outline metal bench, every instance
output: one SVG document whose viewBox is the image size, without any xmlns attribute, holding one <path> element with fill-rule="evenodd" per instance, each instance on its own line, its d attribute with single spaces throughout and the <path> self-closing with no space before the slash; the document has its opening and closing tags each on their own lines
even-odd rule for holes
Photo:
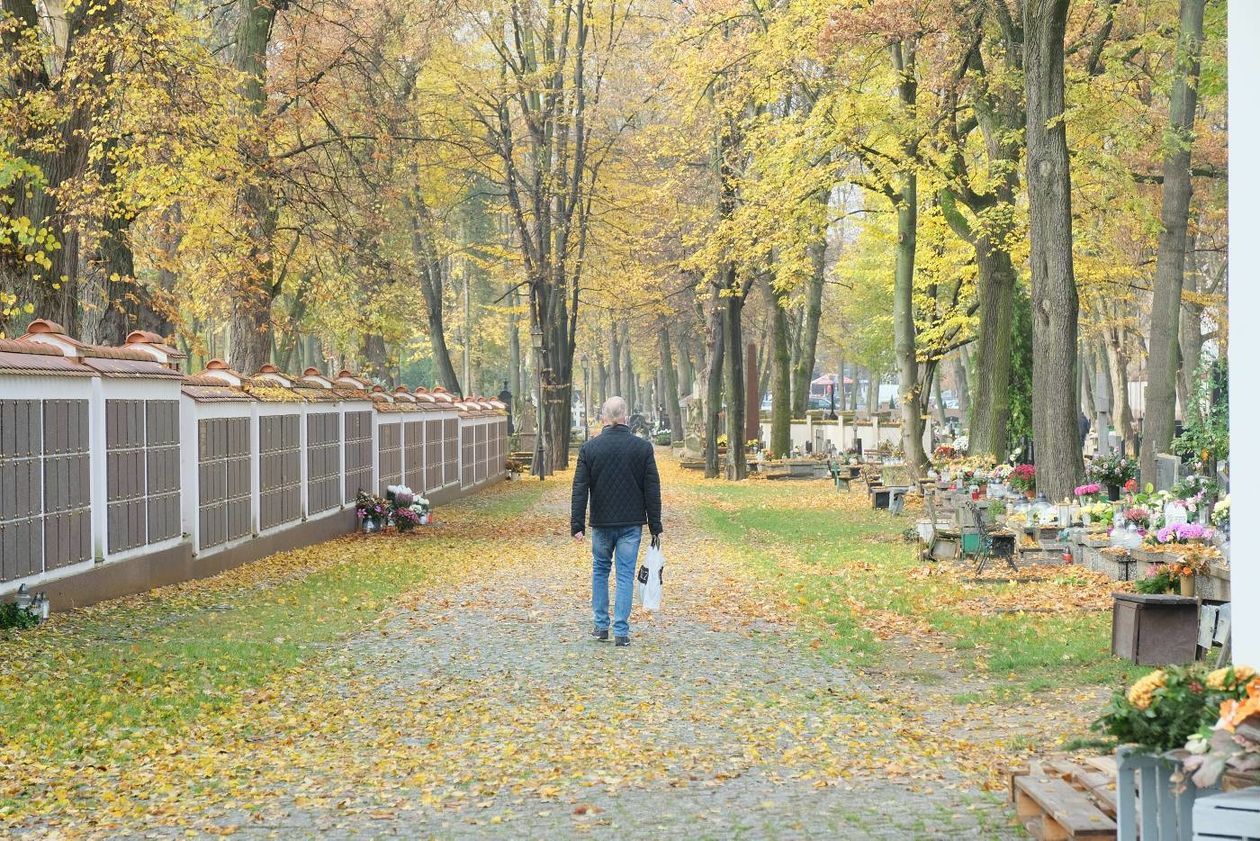
<svg viewBox="0 0 1260 841">
<path fill-rule="evenodd" d="M 977 561 L 974 575 L 979 576 L 991 559 L 997 557 L 1003 559 L 1012 571 L 1019 571 L 1014 559 L 1014 540 L 997 539 L 1006 536 L 997 534 L 998 529 L 988 521 L 980 507 L 969 502 L 965 506 L 968 510 L 978 537 L 978 543 L 976 551 Z"/>
</svg>

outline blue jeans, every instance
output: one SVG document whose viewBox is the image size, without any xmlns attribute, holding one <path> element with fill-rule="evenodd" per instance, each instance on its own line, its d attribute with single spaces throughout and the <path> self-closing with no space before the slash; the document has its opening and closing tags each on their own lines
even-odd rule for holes
<svg viewBox="0 0 1260 841">
<path fill-rule="evenodd" d="M 614 636 L 629 637 L 629 618 L 632 608 L 634 575 L 642 533 L 642 526 L 592 529 L 593 574 L 592 579 L 592 605 L 594 617 L 594 625 L 597 630 L 607 630 L 610 624 L 609 613 L 609 593 L 608 580 L 614 557 L 616 562 L 616 589 L 613 628 Z"/>
</svg>

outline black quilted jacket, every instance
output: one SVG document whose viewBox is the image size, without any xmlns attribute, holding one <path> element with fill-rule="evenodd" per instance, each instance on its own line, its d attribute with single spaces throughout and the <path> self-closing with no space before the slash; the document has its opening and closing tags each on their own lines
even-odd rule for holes
<svg viewBox="0 0 1260 841">
<path fill-rule="evenodd" d="M 627 426 L 619 424 L 605 427 L 602 433 L 581 446 L 573 482 L 571 512 L 571 534 L 584 532 L 588 495 L 590 500 L 590 526 L 612 528 L 647 524 L 652 535 L 662 533 L 660 483 L 652 445 L 632 434 Z"/>
</svg>

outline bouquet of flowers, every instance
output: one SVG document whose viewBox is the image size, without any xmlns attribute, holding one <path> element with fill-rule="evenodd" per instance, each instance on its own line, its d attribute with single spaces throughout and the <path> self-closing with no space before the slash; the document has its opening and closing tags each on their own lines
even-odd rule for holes
<svg viewBox="0 0 1260 841">
<path fill-rule="evenodd" d="M 387 485 L 386 492 L 386 498 L 395 509 L 409 507 L 414 500 L 415 494 L 407 485 Z"/>
<path fill-rule="evenodd" d="M 1012 488 L 1026 492 L 1035 491 L 1036 487 L 1036 473 L 1034 465 L 1028 464 L 1021 464 L 1014 467 L 1008 477 L 1008 481 Z"/>
<path fill-rule="evenodd" d="M 1244 696 L 1243 688 L 1235 681 L 1231 683 L 1218 679 L 1217 671 L 1207 675 L 1202 666 L 1195 665 L 1186 667 L 1174 666 L 1152 672 L 1139 679 L 1126 691 L 1117 691 L 1098 720 L 1094 722 L 1093 727 L 1117 739 L 1119 743 L 1132 743 L 1149 752 L 1160 753 L 1184 746 L 1190 737 L 1210 725 L 1224 707 L 1222 702 L 1237 701 Z"/>
<path fill-rule="evenodd" d="M 420 525 L 427 524 L 429 519 L 430 505 L 428 498 L 417 496 L 414 491 L 405 485 L 393 485 L 387 487 L 386 495 L 390 506 L 390 519 L 400 532 L 408 532 Z"/>
<path fill-rule="evenodd" d="M 938 467 L 943 466 L 953 461 L 959 457 L 959 452 L 952 446 L 947 444 L 943 444 L 936 447 L 933 453 L 932 460 Z"/>
<path fill-rule="evenodd" d="M 1150 509 L 1140 506 L 1134 506 L 1125 510 L 1123 515 L 1125 523 L 1134 525 L 1140 530 L 1144 530 L 1150 527 L 1152 520 L 1152 515 Z"/>
<path fill-rule="evenodd" d="M 1094 457 L 1087 466 L 1086 471 L 1089 480 L 1105 486 L 1125 486 L 1128 482 L 1136 477 L 1138 465 L 1135 460 L 1117 453 L 1112 455 Z"/>
<path fill-rule="evenodd" d="M 1097 482 L 1094 482 L 1075 487 L 1074 493 L 1078 497 L 1084 499 L 1092 499 L 1101 493 L 1101 487 Z"/>
<path fill-rule="evenodd" d="M 1252 667 L 1244 666 L 1219 668 L 1206 676 L 1205 683 L 1208 689 L 1222 693 L 1226 697 L 1221 701 L 1218 721 L 1211 727 L 1203 727 L 1189 737 L 1185 745 L 1191 755 L 1184 762 L 1185 771 L 1192 772 L 1195 785 L 1204 788 L 1213 786 L 1226 770 L 1243 772 L 1260 770 L 1260 679 Z"/>
<path fill-rule="evenodd" d="M 1164 526 L 1153 533 L 1151 542 L 1159 545 L 1178 544 L 1185 544 L 1193 542 L 1203 542 L 1209 540 L 1212 535 L 1212 529 L 1197 523 L 1179 523 L 1179 524 Z"/>
<path fill-rule="evenodd" d="M 403 507 L 394 509 L 392 518 L 396 529 L 401 533 L 405 533 L 410 531 L 421 524 L 419 515 L 410 507 Z"/>
<path fill-rule="evenodd" d="M 1105 502 L 1098 501 L 1082 506 L 1082 514 L 1088 516 L 1091 522 L 1096 522 L 1109 527 L 1113 523 L 1115 511 L 1112 505 Z"/>
<path fill-rule="evenodd" d="M 382 529 L 389 517 L 389 504 L 386 500 L 360 489 L 356 498 L 356 515 L 364 531 L 373 531 Z"/>
<path fill-rule="evenodd" d="M 1223 530 L 1228 531 L 1230 524 L 1230 514 L 1231 506 L 1230 497 L 1228 494 L 1220 500 L 1212 510 L 1211 520 L 1214 525 Z"/>
</svg>

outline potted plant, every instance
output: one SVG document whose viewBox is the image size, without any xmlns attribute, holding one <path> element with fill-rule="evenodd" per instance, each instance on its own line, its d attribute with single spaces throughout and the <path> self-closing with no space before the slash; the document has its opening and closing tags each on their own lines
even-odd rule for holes
<svg viewBox="0 0 1260 841">
<path fill-rule="evenodd" d="M 1129 482 L 1135 479 L 1138 465 L 1135 459 L 1116 453 L 1108 456 L 1097 456 L 1090 461 L 1086 471 L 1089 480 L 1107 488 L 1108 498 L 1113 501 L 1120 499 L 1121 488 L 1127 486 Z"/>
<path fill-rule="evenodd" d="M 1023 493 L 1030 499 L 1035 498 L 1036 492 L 1036 475 L 1035 466 L 1031 464 L 1021 464 L 1014 467 L 1008 478 L 1008 482 L 1012 488 Z"/>
</svg>

